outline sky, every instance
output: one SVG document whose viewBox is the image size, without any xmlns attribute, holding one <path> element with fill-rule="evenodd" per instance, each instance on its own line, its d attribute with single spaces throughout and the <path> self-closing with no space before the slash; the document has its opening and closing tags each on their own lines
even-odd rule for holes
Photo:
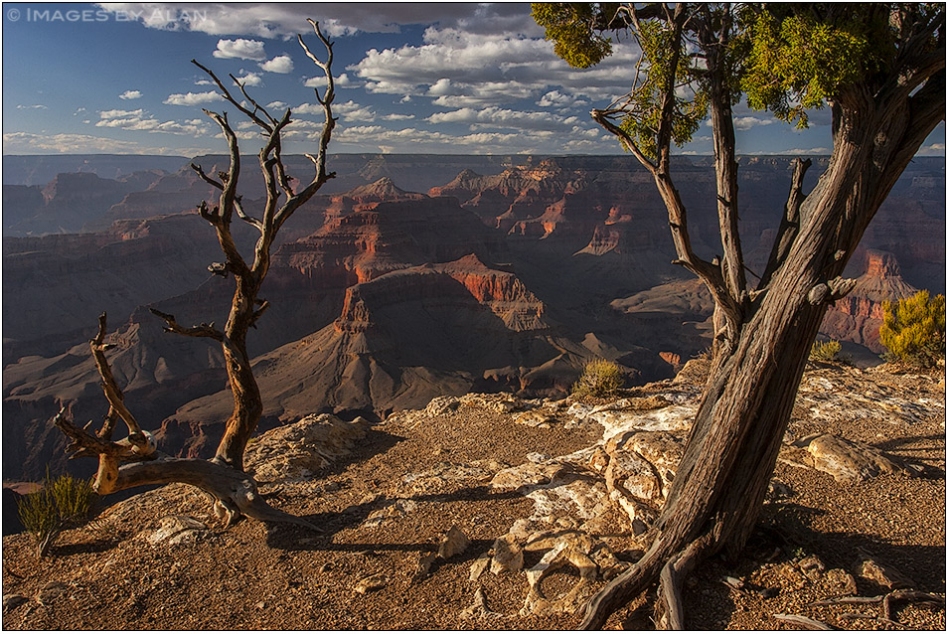
<svg viewBox="0 0 949 634">
<path fill-rule="evenodd" d="M 225 79 L 229 73 L 242 80 L 250 96 L 279 118 L 288 106 L 294 113 L 283 150 L 288 153 L 313 152 L 323 119 L 313 91 L 324 86 L 322 71 L 306 57 L 295 36 L 301 34 L 321 60 L 327 54 L 305 18 L 314 18 L 334 42 L 335 114 L 340 118 L 330 146 L 331 153 L 542 154 L 619 154 L 619 144 L 590 119 L 590 109 L 604 107 L 629 89 L 639 51 L 628 39 L 614 44 L 614 55 L 590 70 L 573 69 L 557 57 L 530 15 L 529 3 L 468 4 L 442 3 L 389 3 L 237 4 L 203 3 L 3 4 L 2 37 L 3 154 L 150 154 L 190 156 L 227 151 L 220 129 L 201 110 L 230 111 L 245 153 L 256 152 L 259 135 L 219 95 L 207 76 L 189 61 L 195 59 Z M 739 154 L 829 154 L 831 149 L 829 110 L 812 112 L 810 129 L 801 131 L 741 104 L 735 110 Z M 679 153 L 711 154 L 710 128 L 705 124 Z M 943 121 L 919 151 L 924 155 L 945 155 L 945 125 Z"/>
</svg>

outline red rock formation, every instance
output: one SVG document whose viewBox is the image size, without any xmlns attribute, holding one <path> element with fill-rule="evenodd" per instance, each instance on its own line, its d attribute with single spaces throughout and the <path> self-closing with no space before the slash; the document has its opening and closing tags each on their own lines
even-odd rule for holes
<svg viewBox="0 0 949 634">
<path fill-rule="evenodd" d="M 913 295 L 917 290 L 903 281 L 895 256 L 891 253 L 873 250 L 867 250 L 865 264 L 866 272 L 857 279 L 857 283 L 853 291 L 845 297 L 839 300 L 828 310 L 821 328 L 822 333 L 839 341 L 848 341 L 862 345 L 875 353 L 881 353 L 885 350 L 879 341 L 879 329 L 883 321 L 882 302 L 893 301 Z"/>
</svg>

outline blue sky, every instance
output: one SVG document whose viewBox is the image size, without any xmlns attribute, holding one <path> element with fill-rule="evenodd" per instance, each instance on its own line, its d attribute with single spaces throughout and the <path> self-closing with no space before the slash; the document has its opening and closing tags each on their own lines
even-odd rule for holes
<svg viewBox="0 0 949 634">
<path fill-rule="evenodd" d="M 246 4 L 174 3 L 39 4 L 3 3 L 3 154 L 128 153 L 192 156 L 226 150 L 219 130 L 200 109 L 228 110 L 202 72 L 189 62 L 193 57 L 223 78 L 229 73 L 244 79 L 251 95 L 279 116 L 289 106 L 294 113 L 285 152 L 312 151 L 322 117 L 308 81 L 323 74 L 303 53 L 294 35 L 302 33 L 316 54 L 325 55 L 305 19 L 312 16 L 334 40 L 338 125 L 330 149 L 333 153 L 572 154 L 609 154 L 622 152 L 614 140 L 589 119 L 590 109 L 604 106 L 628 89 L 638 52 L 630 42 L 619 42 L 612 57 L 590 71 L 572 69 L 556 57 L 529 13 L 529 4 L 388 3 Z M 814 112 L 809 130 L 801 131 L 740 105 L 736 110 L 740 154 L 830 153 L 829 111 Z M 945 123 L 940 124 L 919 153 L 945 155 Z M 682 153 L 711 154 L 709 129 L 704 126 Z M 256 152 L 254 130 L 241 128 L 243 152 Z"/>
</svg>

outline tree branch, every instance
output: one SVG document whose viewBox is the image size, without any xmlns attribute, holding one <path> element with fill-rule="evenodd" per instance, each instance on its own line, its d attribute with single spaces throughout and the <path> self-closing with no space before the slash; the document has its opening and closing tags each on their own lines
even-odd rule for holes
<svg viewBox="0 0 949 634">
<path fill-rule="evenodd" d="M 213 322 L 210 324 L 203 323 L 199 325 L 188 328 L 180 326 L 173 315 L 165 313 L 150 306 L 149 311 L 166 322 L 165 331 L 185 336 L 210 338 L 223 343 L 226 339 L 225 334 L 215 328 Z"/>
<path fill-rule="evenodd" d="M 803 183 L 806 172 L 812 165 L 811 159 L 805 159 L 797 158 L 792 162 L 793 170 L 789 194 L 784 211 L 772 248 L 766 267 L 757 287 L 758 292 L 765 289 L 777 271 L 782 266 L 788 255 L 792 244 L 800 229 L 800 210 L 806 196 L 803 192 Z"/>
<path fill-rule="evenodd" d="M 129 440 L 140 455 L 148 455 L 154 451 L 154 447 L 124 402 L 124 395 L 115 380 L 108 362 L 105 356 L 105 351 L 115 346 L 103 342 L 107 328 L 107 315 L 103 312 L 98 319 L 98 330 L 96 336 L 89 344 L 97 370 L 102 380 L 101 386 L 104 394 L 110 406 L 110 411 L 118 415 L 127 425 L 129 432 Z M 102 440 L 111 440 L 111 429 L 109 429 L 109 437 Z M 108 425 L 108 419 L 104 427 Z"/>
</svg>

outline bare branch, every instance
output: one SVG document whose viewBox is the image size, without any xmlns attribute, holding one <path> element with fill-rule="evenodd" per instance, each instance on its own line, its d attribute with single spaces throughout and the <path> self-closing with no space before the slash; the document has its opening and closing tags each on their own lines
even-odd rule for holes
<svg viewBox="0 0 949 634">
<path fill-rule="evenodd" d="M 806 197 L 803 192 L 803 182 L 806 172 L 812 164 L 811 159 L 804 159 L 798 158 L 793 161 L 793 174 L 787 203 L 772 248 L 767 265 L 757 287 L 759 291 L 767 287 L 774 275 L 784 262 L 790 252 L 791 247 L 800 228 L 800 213 L 801 207 Z"/>
<path fill-rule="evenodd" d="M 190 164 L 191 169 L 195 171 L 199 176 L 203 180 L 207 183 L 216 188 L 220 190 L 224 190 L 224 185 L 220 182 L 210 177 L 204 172 L 202 167 L 194 163 Z"/>
<path fill-rule="evenodd" d="M 98 330 L 96 336 L 90 343 L 90 347 L 97 370 L 102 380 L 101 386 L 104 394 L 110 406 L 110 410 L 115 412 L 127 425 L 129 432 L 129 440 L 143 456 L 151 453 L 153 449 L 149 450 L 149 441 L 134 417 L 125 405 L 123 393 L 116 383 L 109 364 L 105 356 L 105 351 L 113 346 L 103 342 L 107 328 L 107 313 L 101 313 L 98 319 Z"/>
<path fill-rule="evenodd" d="M 228 75 L 237 86 L 238 86 L 246 100 L 250 102 L 254 107 L 254 114 L 258 111 L 262 112 L 267 118 L 272 125 L 277 125 L 277 120 L 272 117 L 266 109 L 258 104 L 248 93 L 245 88 L 245 83 L 241 82 L 232 74 Z"/>
<path fill-rule="evenodd" d="M 234 203 L 234 209 L 240 219 L 250 224 L 261 231 L 263 226 L 261 221 L 246 214 L 242 206 L 242 196 L 236 196 Z"/>
<path fill-rule="evenodd" d="M 233 97 L 221 80 L 217 77 L 215 73 L 192 58 L 191 62 L 208 75 L 214 82 L 218 88 L 222 92 L 222 96 L 246 116 L 269 133 L 272 128 L 269 123 L 257 116 L 255 111 L 249 110 Z M 237 82 L 242 91 L 243 93 L 243 86 Z M 256 107 L 256 102 L 251 101 Z"/>
<path fill-rule="evenodd" d="M 165 313 L 153 307 L 148 310 L 166 322 L 165 331 L 185 336 L 196 337 L 210 338 L 223 343 L 226 339 L 224 333 L 216 329 L 213 323 L 209 324 L 202 324 L 188 328 L 180 326 L 173 315 Z"/>
</svg>

